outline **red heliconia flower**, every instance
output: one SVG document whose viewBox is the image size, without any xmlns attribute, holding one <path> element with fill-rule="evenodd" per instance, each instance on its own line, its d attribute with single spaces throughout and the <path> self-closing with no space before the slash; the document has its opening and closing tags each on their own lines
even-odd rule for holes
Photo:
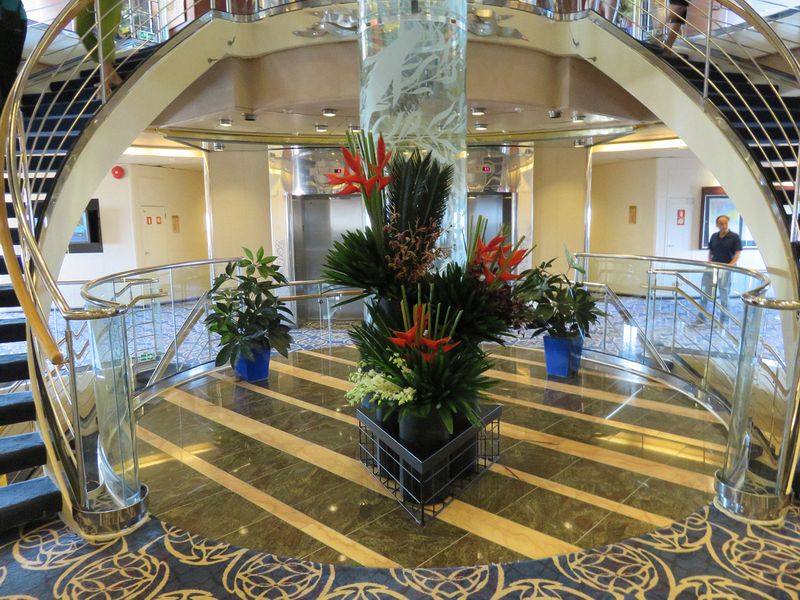
<svg viewBox="0 0 800 600">
<path fill-rule="evenodd" d="M 328 185 L 341 185 L 346 184 L 345 188 L 338 192 L 339 195 L 347 195 L 359 192 L 359 188 L 355 184 L 356 180 L 354 174 L 350 173 L 345 168 L 345 174 L 342 176 L 334 174 L 326 174 Z"/>
<path fill-rule="evenodd" d="M 385 143 L 382 134 L 379 138 L 377 148 L 377 163 L 374 167 L 373 174 L 378 175 L 382 175 L 389 162 L 393 152 L 386 152 Z"/>
<path fill-rule="evenodd" d="M 428 318 L 424 305 L 417 305 L 414 310 L 414 325 L 406 331 L 393 330 L 394 337 L 388 338 L 389 342 L 408 351 L 417 350 L 425 361 L 432 362 L 440 351 L 446 353 L 458 346 L 460 342 L 450 343 L 451 339 L 449 336 L 438 339 L 429 338 L 422 333 L 427 325 Z"/>
<path fill-rule="evenodd" d="M 393 330 L 393 333 L 396 337 L 389 338 L 389 341 L 400 347 L 414 347 L 416 344 L 416 340 L 418 328 L 418 324 L 416 322 L 411 328 L 404 332 L 402 331 Z"/>
<path fill-rule="evenodd" d="M 377 164 L 367 164 L 367 173 L 364 172 L 362 158 L 358 152 L 354 154 L 348 149 L 342 146 L 341 150 L 347 166 L 350 170 L 345 168 L 345 175 L 327 174 L 329 185 L 347 185 L 337 194 L 344 195 L 361 192 L 367 196 L 371 196 L 375 187 L 379 191 L 386 187 L 391 181 L 391 177 L 384 176 L 383 172 L 391 156 L 391 152 L 386 152 L 382 137 L 378 141 Z"/>
</svg>

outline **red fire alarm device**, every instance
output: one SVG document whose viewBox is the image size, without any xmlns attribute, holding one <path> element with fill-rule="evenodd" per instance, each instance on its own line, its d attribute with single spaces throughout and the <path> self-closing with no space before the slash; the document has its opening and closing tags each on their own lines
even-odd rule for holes
<svg viewBox="0 0 800 600">
<path fill-rule="evenodd" d="M 685 224 L 685 209 L 678 209 L 677 212 L 677 226 L 684 226 Z"/>
</svg>

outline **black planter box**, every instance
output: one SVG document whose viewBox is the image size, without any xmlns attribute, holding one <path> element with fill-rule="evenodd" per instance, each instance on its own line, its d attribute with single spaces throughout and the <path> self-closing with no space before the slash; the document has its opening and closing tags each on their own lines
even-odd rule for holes
<svg viewBox="0 0 800 600">
<path fill-rule="evenodd" d="M 417 456 L 405 446 L 395 431 L 390 431 L 377 421 L 373 409 L 357 409 L 356 414 L 359 421 L 359 446 L 360 460 L 406 510 L 418 524 L 422 525 L 439 512 L 470 483 L 475 480 L 500 458 L 500 419 L 502 405 L 480 406 L 482 427 L 471 426 L 460 432 L 455 432 L 452 438 L 440 448 L 427 456 Z"/>
</svg>

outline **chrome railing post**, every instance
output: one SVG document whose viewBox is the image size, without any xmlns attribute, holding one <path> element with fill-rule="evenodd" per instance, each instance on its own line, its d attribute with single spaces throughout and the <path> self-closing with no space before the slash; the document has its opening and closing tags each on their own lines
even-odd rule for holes
<svg viewBox="0 0 800 600">
<path fill-rule="evenodd" d="M 703 89 L 703 106 L 705 110 L 708 97 L 709 87 L 711 48 L 711 34 L 712 26 L 713 4 L 713 0 L 709 0 L 709 4 L 707 12 L 706 29 L 704 70 Z"/>
<path fill-rule="evenodd" d="M 609 311 L 608 313 L 609 301 L 608 288 L 607 284 L 604 288 L 604 315 L 603 336 L 603 340 L 602 344 L 603 352 L 607 352 L 608 321 L 609 319 Z"/>
<path fill-rule="evenodd" d="M 172 316 L 173 335 L 172 337 L 173 341 L 176 345 L 176 354 L 175 358 L 176 362 L 176 368 L 180 369 L 180 350 L 177 346 L 178 330 L 176 311 L 173 268 L 168 268 L 168 277 L 170 288 L 170 301 Z"/>
<path fill-rule="evenodd" d="M 72 323 L 68 320 L 65 324 L 65 342 L 67 350 L 67 363 L 69 371 L 69 385 L 72 404 L 72 427 L 74 434 L 74 448 L 78 479 L 77 483 L 78 489 L 74 490 L 79 507 L 84 510 L 88 508 L 88 490 L 87 485 L 84 440 L 82 421 L 77 384 L 77 375 L 72 335 Z"/>
<path fill-rule="evenodd" d="M 799 225 L 798 220 L 798 213 L 800 198 L 800 145 L 798 145 L 797 154 L 798 158 L 796 162 L 793 198 L 791 211 L 790 234 L 790 242 L 797 242 L 800 238 L 800 233 L 798 230 Z"/>
<path fill-rule="evenodd" d="M 99 64 L 100 96 L 102 103 L 105 104 L 107 100 L 106 73 L 104 67 L 105 59 L 103 45 L 102 17 L 100 0 L 94 0 L 94 13 L 96 26 L 97 54 Z"/>
<path fill-rule="evenodd" d="M 676 276 L 674 284 L 673 299 L 673 312 L 672 333 L 671 352 L 674 354 L 676 351 L 676 336 L 677 332 L 678 310 L 678 287 L 679 283 Z"/>
<path fill-rule="evenodd" d="M 655 317 L 655 300 L 657 277 L 653 262 L 648 262 L 647 281 L 647 286 L 645 328 L 644 334 L 646 338 L 652 341 L 654 337 Z"/>
</svg>

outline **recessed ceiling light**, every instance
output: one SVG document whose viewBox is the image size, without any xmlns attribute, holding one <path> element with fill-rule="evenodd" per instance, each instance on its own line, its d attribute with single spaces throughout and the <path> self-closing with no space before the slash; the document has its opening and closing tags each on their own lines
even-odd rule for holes
<svg viewBox="0 0 800 600">
<path fill-rule="evenodd" d="M 214 142 L 212 147 L 213 151 L 218 152 L 224 151 L 225 147 L 224 143 L 222 142 Z"/>
<path fill-rule="evenodd" d="M 486 109 L 482 107 L 473 107 L 471 113 L 474 116 L 482 116 L 486 114 Z"/>
<path fill-rule="evenodd" d="M 361 129 L 360 126 L 354 125 L 350 125 L 348 128 L 350 132 L 355 134 L 360 133 Z"/>
<path fill-rule="evenodd" d="M 486 131 L 488 128 L 488 124 L 484 123 L 475 123 L 474 126 L 474 130 L 477 131 Z"/>
<path fill-rule="evenodd" d="M 579 148 L 585 147 L 586 145 L 586 140 L 583 138 L 578 138 L 574 140 L 574 147 Z"/>
<path fill-rule="evenodd" d="M 576 113 L 574 113 L 572 119 L 573 122 L 577 123 L 584 122 L 586 118 L 586 116 L 582 114 Z"/>
<path fill-rule="evenodd" d="M 219 126 L 224 127 L 232 127 L 233 124 L 232 119 L 225 117 L 221 118 L 219 118 L 218 122 Z"/>
<path fill-rule="evenodd" d="M 336 109 L 332 108 L 323 108 L 322 111 L 322 115 L 326 117 L 335 117 L 337 113 Z"/>
<path fill-rule="evenodd" d="M 524 108 L 519 106 L 517 106 L 514 108 L 514 112 L 516 113 L 520 113 L 524 112 Z"/>
<path fill-rule="evenodd" d="M 315 124 L 315 131 L 318 133 L 324 133 L 328 131 L 328 126 L 327 124 L 323 124 L 317 123 L 319 124 Z"/>
<path fill-rule="evenodd" d="M 243 113 L 243 117 L 245 121 L 253 122 L 257 120 L 257 115 L 254 113 Z"/>
<path fill-rule="evenodd" d="M 547 111 L 548 118 L 552 119 L 556 119 L 561 118 L 562 114 L 562 111 L 558 109 L 551 109 Z"/>
</svg>

